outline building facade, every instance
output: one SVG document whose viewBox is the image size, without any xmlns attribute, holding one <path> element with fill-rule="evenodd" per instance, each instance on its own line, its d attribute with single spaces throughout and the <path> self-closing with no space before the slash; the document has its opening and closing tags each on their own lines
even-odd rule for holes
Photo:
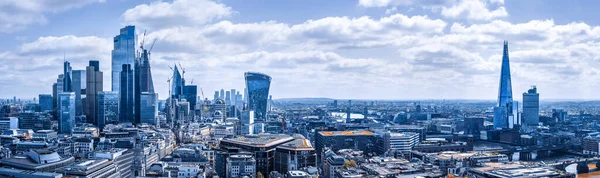
<svg viewBox="0 0 600 178">
<path fill-rule="evenodd" d="M 248 90 L 248 105 L 249 109 L 254 111 L 256 120 L 266 120 L 267 107 L 267 103 L 268 99 L 271 80 L 271 77 L 265 74 L 253 72 L 246 72 L 245 75 L 246 87 Z"/>
<path fill-rule="evenodd" d="M 526 93 L 523 93 L 523 113 L 522 115 L 524 123 L 528 125 L 529 126 L 535 126 L 539 125 L 539 93 L 537 93 L 537 89 L 536 86 L 532 86 L 531 90 L 530 88 Z"/>
<path fill-rule="evenodd" d="M 137 37 L 135 33 L 135 26 L 127 26 L 119 30 L 121 33 L 113 38 L 112 62 L 111 79 L 111 89 L 116 92 L 120 91 L 121 83 L 121 73 L 123 64 L 128 64 L 132 67 L 134 65 L 135 55 L 135 51 L 137 43 Z"/>
<path fill-rule="evenodd" d="M 59 100 L 58 98 L 59 103 L 58 110 L 59 132 L 59 133 L 64 134 L 71 134 L 73 129 L 75 125 L 75 94 L 72 92 L 64 92 L 59 94 Z"/>
</svg>

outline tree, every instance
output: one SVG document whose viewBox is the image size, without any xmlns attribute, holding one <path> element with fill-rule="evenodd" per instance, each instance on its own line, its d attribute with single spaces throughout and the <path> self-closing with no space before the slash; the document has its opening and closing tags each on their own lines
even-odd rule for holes
<svg viewBox="0 0 600 178">
<path fill-rule="evenodd" d="M 344 163 L 344 167 L 347 168 L 352 167 L 356 167 L 357 165 L 357 163 L 353 160 L 348 160 L 350 161 L 345 161 Z"/>
<path fill-rule="evenodd" d="M 257 178 L 264 178 L 264 177 L 261 172 L 257 172 Z"/>
</svg>

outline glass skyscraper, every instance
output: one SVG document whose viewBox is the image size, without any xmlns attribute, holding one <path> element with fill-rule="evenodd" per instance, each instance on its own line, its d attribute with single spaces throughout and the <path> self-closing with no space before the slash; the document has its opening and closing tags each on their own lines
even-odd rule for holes
<svg viewBox="0 0 600 178">
<path fill-rule="evenodd" d="M 99 92 L 98 95 L 98 126 L 101 130 L 108 123 L 114 122 L 118 122 L 119 116 L 119 104 L 118 106 L 119 97 L 118 92 L 104 91 L 106 92 Z"/>
<path fill-rule="evenodd" d="M 54 106 L 53 105 L 53 99 L 52 95 L 48 94 L 40 94 L 39 97 L 38 103 L 42 112 L 47 112 L 52 111 Z"/>
<path fill-rule="evenodd" d="M 86 84 L 87 86 L 86 79 L 86 71 L 84 70 L 73 70 L 72 73 L 72 84 L 71 86 L 72 90 L 75 94 L 76 100 L 75 98 L 76 104 L 76 115 L 78 116 L 83 115 L 83 111 L 82 96 L 83 95 L 85 99 L 86 91 Z"/>
<path fill-rule="evenodd" d="M 69 62 L 67 61 L 65 61 L 64 64 L 64 69 L 63 78 L 64 76 L 63 84 L 63 88 L 64 92 L 70 92 L 72 91 L 71 87 L 71 83 L 72 69 Z"/>
<path fill-rule="evenodd" d="M 183 89 L 184 83 L 182 76 L 179 71 L 177 67 L 178 66 L 174 66 L 173 77 L 171 81 L 171 97 L 179 99 L 183 93 Z"/>
<path fill-rule="evenodd" d="M 121 33 L 113 38 L 114 46 L 112 52 L 112 57 L 111 86 L 111 91 L 120 91 L 120 81 L 121 77 L 120 76 L 122 69 L 123 64 L 129 64 L 134 67 L 136 43 L 137 39 L 135 32 L 135 26 L 127 26 L 119 30 Z"/>
<path fill-rule="evenodd" d="M 539 93 L 537 93 L 537 89 L 535 85 L 533 87 L 523 94 L 523 115 L 522 113 L 524 123 L 525 123 L 529 126 L 535 126 L 539 125 Z"/>
<path fill-rule="evenodd" d="M 121 72 L 120 79 L 121 84 L 119 93 L 120 97 L 119 106 L 119 113 L 120 115 L 119 120 L 122 122 L 129 122 L 133 123 L 134 117 L 134 73 L 132 69 L 130 64 L 123 64 Z"/>
<path fill-rule="evenodd" d="M 514 120 L 513 111 L 513 102 L 511 81 L 510 68 L 508 50 L 508 42 L 504 40 L 504 45 L 503 52 L 501 69 L 499 89 L 498 100 L 498 106 L 494 108 L 494 128 L 509 128 L 510 119 Z"/>
<path fill-rule="evenodd" d="M 271 81 L 271 77 L 265 74 L 253 72 L 246 72 L 245 75 L 246 86 L 248 93 L 248 105 L 249 109 L 254 111 L 256 120 L 266 120 L 266 112 L 270 86 Z"/>
<path fill-rule="evenodd" d="M 158 94 L 156 93 L 142 92 L 140 98 L 140 111 L 141 109 L 140 118 L 140 122 L 152 125 L 157 125 L 158 123 L 157 117 L 158 115 Z"/>
<path fill-rule="evenodd" d="M 95 61 L 91 60 L 93 61 L 89 61 L 89 64 L 86 69 L 86 84 L 87 82 L 86 89 L 86 119 L 89 124 L 90 123 L 98 124 L 98 94 L 99 92 L 103 91 L 103 73 L 99 69 L 99 61 Z"/>
<path fill-rule="evenodd" d="M 197 86 L 195 85 L 186 85 L 185 87 L 184 85 L 183 98 L 184 98 L 188 101 L 192 110 L 195 109 L 197 100 Z"/>
<path fill-rule="evenodd" d="M 61 92 L 63 93 L 59 93 L 59 97 L 58 102 L 59 103 L 58 110 L 59 132 L 59 133 L 64 134 L 71 134 L 75 124 L 75 93 L 71 92 Z"/>
</svg>

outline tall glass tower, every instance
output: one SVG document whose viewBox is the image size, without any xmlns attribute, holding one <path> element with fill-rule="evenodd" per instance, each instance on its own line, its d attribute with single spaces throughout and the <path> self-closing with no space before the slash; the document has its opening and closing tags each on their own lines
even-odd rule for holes
<svg viewBox="0 0 600 178">
<path fill-rule="evenodd" d="M 174 69 L 172 81 L 171 86 L 171 95 L 172 95 L 171 97 L 179 99 L 180 97 L 183 93 L 184 80 L 177 67 L 176 65 L 174 68 Z"/>
<path fill-rule="evenodd" d="M 63 82 L 63 88 L 64 92 L 70 92 L 72 91 L 71 84 L 72 80 L 71 79 L 72 73 L 72 69 L 69 61 L 65 61 L 64 64 L 64 71 L 63 75 L 64 79 Z"/>
<path fill-rule="evenodd" d="M 509 128 L 509 120 L 513 118 L 513 102 L 511 81 L 510 68 L 508 50 L 508 42 L 504 41 L 503 55 L 502 59 L 500 79 L 499 87 L 498 102 L 498 106 L 494 108 L 494 128 Z"/>
<path fill-rule="evenodd" d="M 59 129 L 59 133 L 64 134 L 71 134 L 75 124 L 75 93 L 71 92 L 64 92 L 59 94 L 58 104 L 58 113 Z"/>
<path fill-rule="evenodd" d="M 270 86 L 271 81 L 271 77 L 265 74 L 253 72 L 246 72 L 245 75 L 246 87 L 248 91 L 248 105 L 249 109 L 254 111 L 256 120 L 266 120 L 266 112 Z"/>
<path fill-rule="evenodd" d="M 130 64 L 130 66 L 134 66 L 135 56 L 135 51 L 137 38 L 135 34 L 135 26 L 127 26 L 119 30 L 120 34 L 114 37 L 113 41 L 114 43 L 114 47 L 112 51 L 112 55 L 111 86 L 111 91 L 120 91 L 120 73 L 122 69 L 123 64 Z"/>
<path fill-rule="evenodd" d="M 120 74 L 121 89 L 119 93 L 120 97 L 119 98 L 119 120 L 122 122 L 129 122 L 133 123 L 134 121 L 134 73 L 130 64 L 123 64 Z"/>
</svg>

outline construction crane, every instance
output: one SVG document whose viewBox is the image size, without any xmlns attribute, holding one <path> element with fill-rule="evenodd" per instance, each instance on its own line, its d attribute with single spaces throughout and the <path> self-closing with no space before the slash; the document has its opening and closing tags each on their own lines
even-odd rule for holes
<svg viewBox="0 0 600 178">
<path fill-rule="evenodd" d="M 202 98 L 205 98 L 206 99 L 204 95 L 203 90 L 204 89 L 200 88 L 201 90 Z"/>
<path fill-rule="evenodd" d="M 182 73 L 182 78 L 185 78 L 185 68 L 183 68 L 181 64 L 178 62 L 180 69 L 181 67 Z"/>
<path fill-rule="evenodd" d="M 145 29 L 142 37 L 142 40 L 140 44 L 140 47 L 143 51 L 144 48 L 143 47 L 146 33 L 146 31 Z"/>
<path fill-rule="evenodd" d="M 148 58 L 150 58 L 151 54 L 151 50 L 152 50 L 155 43 L 157 39 L 154 39 L 150 48 L 148 51 Z"/>
</svg>

